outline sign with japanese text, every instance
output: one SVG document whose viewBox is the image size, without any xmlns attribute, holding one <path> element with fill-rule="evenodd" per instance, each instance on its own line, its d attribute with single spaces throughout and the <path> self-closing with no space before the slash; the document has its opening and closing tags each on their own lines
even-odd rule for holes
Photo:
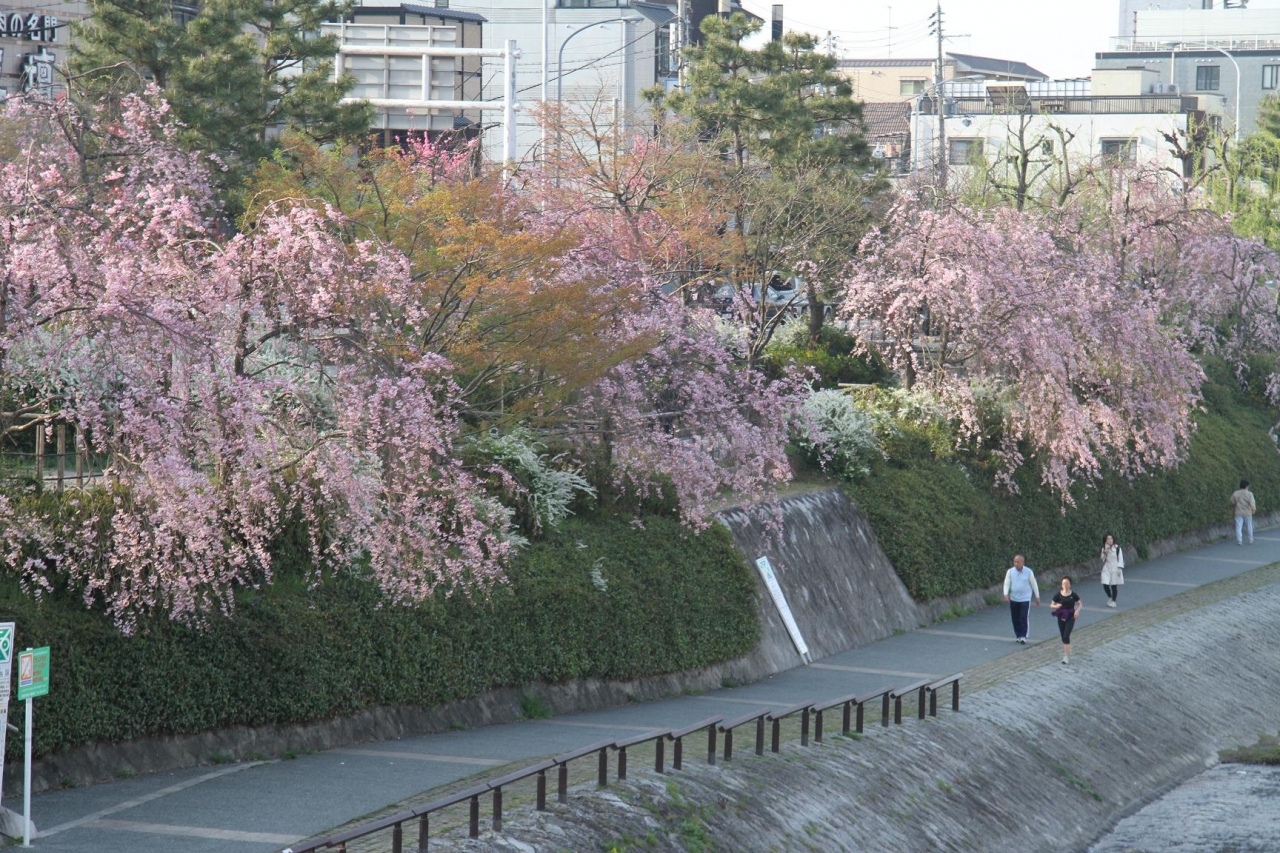
<svg viewBox="0 0 1280 853">
<path fill-rule="evenodd" d="M 48 646 L 24 651 L 19 654 L 19 672 L 17 698 L 23 700 L 47 695 L 49 691 L 49 662 L 50 650 Z"/>
</svg>

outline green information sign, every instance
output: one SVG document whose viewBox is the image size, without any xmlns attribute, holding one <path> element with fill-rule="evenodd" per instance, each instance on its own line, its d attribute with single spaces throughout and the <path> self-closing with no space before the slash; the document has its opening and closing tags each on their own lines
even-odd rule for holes
<svg viewBox="0 0 1280 853">
<path fill-rule="evenodd" d="M 47 695 L 49 691 L 49 662 L 50 650 L 48 646 L 35 649 L 30 649 L 19 653 L 19 676 L 17 697 L 20 701 Z"/>
</svg>

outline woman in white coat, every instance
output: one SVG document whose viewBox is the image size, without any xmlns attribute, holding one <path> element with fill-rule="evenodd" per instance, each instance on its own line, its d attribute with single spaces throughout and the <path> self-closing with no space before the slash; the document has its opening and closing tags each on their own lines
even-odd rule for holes
<svg viewBox="0 0 1280 853">
<path fill-rule="evenodd" d="M 1124 583 L 1123 571 L 1124 565 L 1123 551 L 1116 542 L 1112 534 L 1106 534 L 1101 551 L 1102 566 L 1101 581 L 1108 600 L 1106 605 L 1114 609 L 1117 605 L 1118 587 Z"/>
</svg>

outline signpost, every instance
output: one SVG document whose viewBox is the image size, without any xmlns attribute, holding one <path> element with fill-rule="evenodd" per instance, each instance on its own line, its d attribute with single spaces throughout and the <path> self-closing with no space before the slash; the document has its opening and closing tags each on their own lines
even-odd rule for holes
<svg viewBox="0 0 1280 853">
<path fill-rule="evenodd" d="M 763 556 L 756 560 L 757 567 L 774 602 L 779 611 L 784 624 L 802 660 L 806 665 L 811 663 L 810 653 L 779 584 L 776 576 L 767 557 Z"/>
<path fill-rule="evenodd" d="M 11 622 L 0 623 L 0 768 L 3 764 L 3 759 L 7 736 L 7 719 L 11 685 L 12 660 L 15 632 L 15 623 Z M 0 782 L 2 782 L 3 773 L 0 773 Z M 0 801 L 2 801 L 2 790 L 0 790 Z"/>
<path fill-rule="evenodd" d="M 32 716 L 34 698 L 47 695 L 49 691 L 49 646 L 35 649 L 27 649 L 19 654 L 19 678 L 17 699 L 26 701 L 25 714 L 24 791 L 24 812 L 23 847 L 30 847 L 31 826 L 30 808 L 32 746 L 33 725 Z"/>
</svg>

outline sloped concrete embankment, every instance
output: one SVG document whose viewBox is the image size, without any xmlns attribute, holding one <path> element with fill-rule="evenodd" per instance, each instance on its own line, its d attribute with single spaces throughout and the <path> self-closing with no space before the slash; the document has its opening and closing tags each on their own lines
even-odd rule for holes
<svg viewBox="0 0 1280 853">
<path fill-rule="evenodd" d="M 503 836 L 432 841 L 433 848 L 470 851 L 598 849 L 615 841 L 644 840 L 633 849 L 668 851 L 699 849 L 758 851 L 935 851 L 1083 850 L 1115 821 L 1204 768 L 1222 747 L 1254 742 L 1261 733 L 1275 732 L 1280 718 L 1280 646 L 1273 637 L 1280 620 L 1280 586 L 1272 585 L 1186 613 L 1096 648 L 1088 648 L 1088 629 L 1081 631 L 1071 667 L 1060 666 L 1056 642 L 1024 651 L 1045 663 L 962 700 L 962 711 L 886 729 L 872 728 L 861 741 L 836 737 L 815 748 L 786 743 L 780 756 L 742 757 L 727 767 L 694 763 L 663 778 L 649 773 L 602 793 L 584 789 L 550 813 L 519 812 L 508 816 Z"/>
<path fill-rule="evenodd" d="M 895 630 L 910 630 L 921 625 L 918 609 L 878 543 L 867 519 L 839 489 L 794 496 L 780 502 L 783 523 L 780 535 L 775 535 L 761 521 L 760 510 L 732 510 L 719 515 L 753 568 L 756 558 L 767 556 L 814 661 L 891 636 Z M 802 662 L 779 614 L 762 582 L 758 585 L 763 639 L 753 654 L 729 666 L 727 675 L 747 682 L 796 667 Z"/>
</svg>

